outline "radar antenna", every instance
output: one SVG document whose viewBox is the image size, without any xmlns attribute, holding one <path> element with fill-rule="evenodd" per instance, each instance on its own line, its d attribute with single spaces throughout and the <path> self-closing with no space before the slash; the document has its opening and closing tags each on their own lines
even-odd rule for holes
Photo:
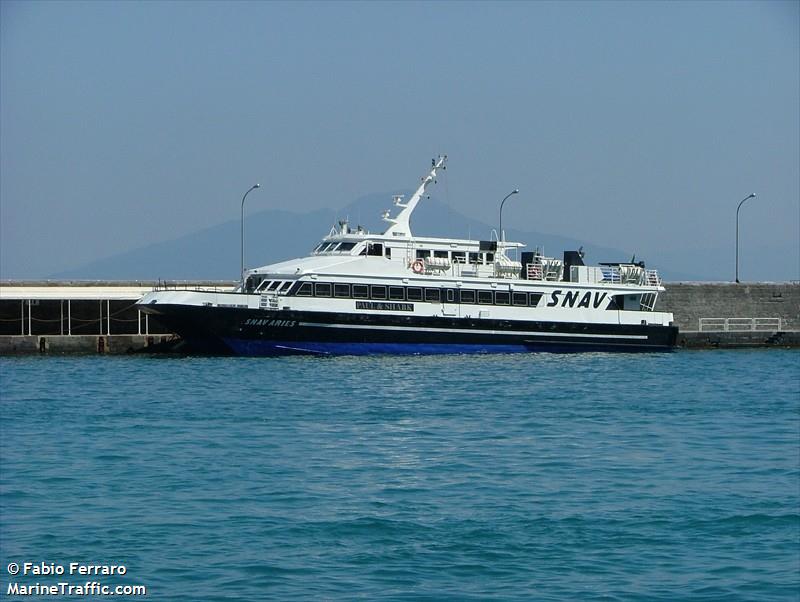
<svg viewBox="0 0 800 602">
<path fill-rule="evenodd" d="M 395 196 L 395 205 L 402 208 L 396 217 L 390 219 L 388 215 L 384 215 L 384 220 L 391 224 L 384 233 L 384 236 L 407 237 L 411 237 L 410 222 L 410 217 L 426 190 L 430 183 L 435 181 L 436 175 L 438 169 L 445 169 L 445 164 L 447 159 L 447 155 L 442 155 L 437 158 L 432 160 L 432 166 L 431 170 L 427 176 L 423 178 L 419 187 L 407 202 L 399 201 Z"/>
</svg>

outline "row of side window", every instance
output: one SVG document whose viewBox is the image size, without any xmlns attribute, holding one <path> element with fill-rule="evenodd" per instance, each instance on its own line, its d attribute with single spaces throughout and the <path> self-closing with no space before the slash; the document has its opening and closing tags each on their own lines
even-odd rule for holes
<svg viewBox="0 0 800 602">
<path fill-rule="evenodd" d="M 326 243 L 322 242 L 311 252 L 315 254 L 334 253 L 344 253 L 352 250 L 356 243 L 352 242 L 340 242 L 342 243 L 332 242 Z"/>
<path fill-rule="evenodd" d="M 401 301 L 413 301 L 437 303 L 452 303 L 490 305 L 510 305 L 524 307 L 536 307 L 544 293 L 537 292 L 503 291 L 445 288 L 414 287 L 318 282 L 303 282 L 293 291 L 294 295 L 302 297 L 344 298 Z"/>
</svg>

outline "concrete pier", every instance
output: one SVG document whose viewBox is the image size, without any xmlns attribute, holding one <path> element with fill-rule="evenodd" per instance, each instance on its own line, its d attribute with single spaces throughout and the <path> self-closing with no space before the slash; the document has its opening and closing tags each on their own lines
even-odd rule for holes
<svg viewBox="0 0 800 602">
<path fill-rule="evenodd" d="M 64 354 L 69 353 L 122 354 L 166 347 L 175 336 L 153 318 L 141 313 L 134 304 L 142 295 L 156 287 L 205 288 L 231 289 L 235 282 L 0 282 L 0 354 Z M 782 283 L 719 283 L 675 282 L 665 284 L 666 292 L 659 295 L 656 310 L 673 312 L 679 330 L 678 345 L 687 348 L 800 347 L 800 282 Z"/>
<path fill-rule="evenodd" d="M 157 335 L 135 335 L 113 334 L 104 336 L 96 335 L 56 335 L 52 336 L 28 335 L 20 335 L 16 336 L 0 335 L 0 355 L 37 354 L 128 354 L 146 350 L 150 347 L 155 348 L 174 339 L 172 334 Z"/>
<path fill-rule="evenodd" d="M 206 288 L 231 289 L 236 283 L 215 281 L 202 282 L 82 281 L 47 281 L 41 282 L 5 281 L 0 284 L 0 354 L 62 354 L 71 353 L 114 354 L 130 353 L 163 346 L 175 336 L 154 317 L 144 314 L 135 307 L 136 300 L 155 288 Z"/>
</svg>

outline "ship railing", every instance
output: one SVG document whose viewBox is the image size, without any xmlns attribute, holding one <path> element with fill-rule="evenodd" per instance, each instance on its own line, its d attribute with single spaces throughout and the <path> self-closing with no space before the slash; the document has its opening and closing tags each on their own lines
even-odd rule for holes
<svg viewBox="0 0 800 602">
<path fill-rule="evenodd" d="M 654 311 L 657 299 L 657 293 L 645 293 L 641 295 L 640 302 L 640 307 L 641 311 Z"/>
<path fill-rule="evenodd" d="M 622 284 L 622 275 L 620 269 L 617 267 L 607 266 L 603 266 L 601 269 L 603 278 L 602 279 L 603 282 L 608 282 L 614 284 Z"/>
<path fill-rule="evenodd" d="M 232 284 L 216 285 L 193 284 L 188 282 L 177 282 L 160 281 L 152 287 L 152 292 L 167 291 L 182 291 L 205 292 L 225 293 L 233 291 L 234 287 Z"/>
<path fill-rule="evenodd" d="M 699 318 L 699 332 L 737 332 L 760 331 L 781 331 L 782 321 L 780 317 L 773 318 Z"/>
<path fill-rule="evenodd" d="M 630 265 L 622 265 L 620 266 L 601 266 L 602 281 L 614 284 L 631 284 L 647 286 L 660 286 L 662 281 L 658 271 L 653 269 L 647 270 L 638 266 Z"/>
<path fill-rule="evenodd" d="M 526 269 L 527 280 L 538 280 L 540 281 L 544 279 L 544 273 L 542 265 L 539 263 L 530 263 L 526 265 Z"/>
<path fill-rule="evenodd" d="M 536 256 L 533 262 L 526 264 L 525 273 L 528 280 L 551 281 L 560 281 L 563 274 L 563 262 L 558 259 L 540 256 Z M 517 273 L 521 272 L 519 263 L 515 262 L 515 266 L 518 270 Z"/>
<path fill-rule="evenodd" d="M 640 284 L 644 285 L 655 286 L 660 286 L 662 281 L 660 276 L 657 270 L 653 269 L 647 269 L 643 271 L 641 277 Z"/>
<path fill-rule="evenodd" d="M 632 265 L 621 265 L 620 270 L 623 284 L 632 284 L 641 285 L 644 275 L 644 269 L 638 266 Z"/>
</svg>

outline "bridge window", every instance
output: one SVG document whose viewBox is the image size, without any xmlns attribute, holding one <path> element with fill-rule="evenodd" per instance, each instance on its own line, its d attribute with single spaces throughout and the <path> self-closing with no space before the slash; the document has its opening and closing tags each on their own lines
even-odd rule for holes
<svg viewBox="0 0 800 602">
<path fill-rule="evenodd" d="M 304 296 L 309 297 L 313 295 L 313 286 L 311 282 L 303 282 L 296 292 L 296 296 Z"/>
<path fill-rule="evenodd" d="M 369 243 L 367 247 L 367 256 L 383 256 L 383 243 Z"/>
<path fill-rule="evenodd" d="M 437 250 L 435 251 L 434 252 L 434 257 L 437 258 L 441 258 L 445 259 L 449 258 L 449 251 L 445 250 Z"/>
<path fill-rule="evenodd" d="M 429 250 L 417 250 L 416 253 L 416 259 L 425 259 L 430 257 L 431 255 L 431 251 Z"/>
<path fill-rule="evenodd" d="M 476 252 L 470 252 L 469 255 L 469 263 L 472 264 L 480 264 L 481 262 L 481 254 Z"/>
<path fill-rule="evenodd" d="M 352 242 L 342 242 L 337 249 L 338 252 L 348 252 L 352 250 L 356 243 Z"/>
<path fill-rule="evenodd" d="M 464 264 L 466 263 L 466 252 L 462 251 L 454 251 L 452 254 L 452 259 L 453 263 L 457 263 Z"/>
</svg>

